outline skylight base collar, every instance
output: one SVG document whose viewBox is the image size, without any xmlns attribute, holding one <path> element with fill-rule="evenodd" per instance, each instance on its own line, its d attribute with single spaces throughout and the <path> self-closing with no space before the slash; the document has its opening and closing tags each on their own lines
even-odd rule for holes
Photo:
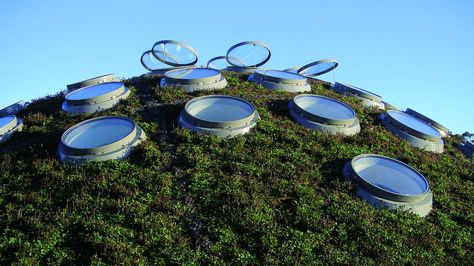
<svg viewBox="0 0 474 266">
<path fill-rule="evenodd" d="M 227 85 L 227 81 L 224 76 L 220 76 L 220 78 L 216 81 L 209 83 L 187 83 L 173 82 L 166 78 L 163 78 L 160 82 L 160 87 L 164 88 L 171 87 L 179 87 L 183 89 L 186 93 L 191 93 L 197 91 L 202 91 L 217 90 L 224 89 Z"/>
<path fill-rule="evenodd" d="M 266 88 L 279 91 L 284 91 L 294 93 L 298 93 L 307 92 L 311 91 L 311 87 L 306 78 L 305 78 L 298 74 L 285 71 L 267 70 L 258 70 L 248 77 L 248 81 L 256 83 L 261 85 Z M 298 77 L 298 79 L 288 78 L 282 78 L 270 75 L 265 74 L 269 72 L 280 73 L 284 74 L 285 73 Z"/>
</svg>

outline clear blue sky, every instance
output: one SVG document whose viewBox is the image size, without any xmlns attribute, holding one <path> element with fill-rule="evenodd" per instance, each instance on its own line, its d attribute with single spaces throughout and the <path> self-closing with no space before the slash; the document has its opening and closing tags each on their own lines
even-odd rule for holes
<svg viewBox="0 0 474 266">
<path fill-rule="evenodd" d="M 246 0 L 234 1 L 93 1 L 89 0 L 75 1 L 0 1 L 0 108 L 22 99 L 27 101 L 65 89 L 66 84 L 112 72 L 121 77 L 133 77 L 147 72 L 138 61 L 143 51 L 151 48 L 154 42 L 164 39 L 174 39 L 190 44 L 199 52 L 199 64 L 204 64 L 212 57 L 225 54 L 228 47 L 243 40 L 260 40 L 270 45 L 273 55 L 266 67 L 280 69 L 302 65 L 319 59 L 336 58 L 340 64 L 335 74 L 336 80 L 358 86 L 383 96 L 386 101 L 402 109 L 410 107 L 449 127 L 455 133 L 474 132 L 474 1 L 403 0 L 391 1 L 250 1 Z M 328 73 L 325 78 L 332 81 L 333 75 Z"/>
</svg>

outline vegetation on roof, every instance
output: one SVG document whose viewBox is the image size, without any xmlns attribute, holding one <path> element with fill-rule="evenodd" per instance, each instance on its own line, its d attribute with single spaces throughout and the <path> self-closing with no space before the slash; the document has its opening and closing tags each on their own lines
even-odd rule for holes
<svg viewBox="0 0 474 266">
<path fill-rule="evenodd" d="M 246 81 L 245 76 L 224 72 L 229 84 L 224 90 L 186 94 L 178 88 L 160 89 L 158 77 L 142 77 L 125 80 L 132 92 L 131 96 L 115 108 L 91 115 L 70 115 L 60 110 L 64 93 L 35 100 L 17 115 L 24 118 L 25 129 L 0 146 L 0 264 L 120 264 L 133 265 L 156 264 L 300 264 L 471 264 L 474 260 L 474 166 L 456 147 L 462 136 L 452 136 L 445 139 L 445 153 L 437 154 L 422 151 L 397 138 L 382 126 L 378 117 L 382 112 L 375 109 L 363 109 L 356 99 L 333 93 L 324 83 L 311 81 L 312 93 L 332 97 L 349 104 L 357 113 L 361 123 L 361 132 L 353 137 L 330 136 L 304 128 L 291 120 L 287 111 L 287 104 L 296 94 L 272 91 Z M 343 178 L 341 171 L 345 162 L 362 153 L 380 154 L 403 161 L 421 172 L 430 183 L 434 198 L 433 212 L 425 219 L 409 213 L 374 209 L 356 196 L 354 185 Z M 87 163 L 83 165 L 63 164 L 58 161 L 56 152 L 62 133 L 73 125 L 86 119 L 103 115 L 118 115 L 130 117 L 144 129 L 148 137 L 126 160 Z M 186 101 L 194 97 L 208 94 L 221 94 L 238 96 L 254 104 L 261 116 L 256 128 L 246 135 L 226 140 L 177 128 L 177 118 Z"/>
</svg>

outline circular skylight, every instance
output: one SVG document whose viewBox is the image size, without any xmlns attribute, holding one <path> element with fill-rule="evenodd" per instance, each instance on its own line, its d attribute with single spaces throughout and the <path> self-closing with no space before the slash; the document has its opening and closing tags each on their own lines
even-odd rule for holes
<svg viewBox="0 0 474 266">
<path fill-rule="evenodd" d="M 398 123 L 400 127 L 404 128 L 412 134 L 422 138 L 433 140 L 437 140 L 441 137 L 440 133 L 433 127 L 419 119 L 415 117 L 400 111 L 389 110 L 387 113 L 387 118 L 391 119 L 392 123 Z"/>
<path fill-rule="evenodd" d="M 93 113 L 111 108 L 120 102 L 119 101 L 128 97 L 130 93 L 129 89 L 125 87 L 122 82 L 106 82 L 76 90 L 66 95 L 62 107 L 63 110 L 70 113 Z"/>
<path fill-rule="evenodd" d="M 317 95 L 306 94 L 297 96 L 289 104 L 290 113 L 296 121 L 306 127 L 331 134 L 335 134 L 352 135 L 357 134 L 360 130 L 360 124 L 355 112 L 348 106 L 343 103 L 333 99 Z"/>
<path fill-rule="evenodd" d="M 298 74 L 285 71 L 277 70 L 255 70 L 255 72 L 250 76 L 248 80 L 262 85 L 267 88 L 275 90 L 281 90 L 291 92 L 303 92 L 310 91 L 311 88 L 306 78 Z"/>
<path fill-rule="evenodd" d="M 437 122 L 427 117 L 420 113 L 419 113 L 412 109 L 408 108 L 407 108 L 405 112 L 406 113 L 419 119 L 429 124 L 438 130 L 443 137 L 448 136 L 448 135 L 450 131 L 449 129 Z"/>
<path fill-rule="evenodd" d="M 267 62 L 271 56 L 271 52 L 268 46 L 263 43 L 255 41 L 247 41 L 236 44 L 229 49 L 226 54 L 227 60 L 231 65 L 239 67 L 257 67 L 261 66 Z"/>
<path fill-rule="evenodd" d="M 154 57 L 165 64 L 177 67 L 182 66 L 190 66 L 195 64 L 198 59 L 198 55 L 195 49 L 188 45 L 184 43 L 176 41 L 170 40 L 163 40 L 155 43 L 152 49 L 152 53 Z"/>
<path fill-rule="evenodd" d="M 393 133 L 399 137 L 408 141 L 414 146 L 431 152 L 442 153 L 444 148 L 444 144 L 441 138 L 441 135 L 438 130 L 421 120 L 415 117 L 403 112 L 392 110 L 388 111 L 382 115 L 382 123 Z"/>
<path fill-rule="evenodd" d="M 347 177 L 358 184 L 358 195 L 365 199 L 377 207 L 387 207 L 391 209 L 405 209 L 425 217 L 430 212 L 432 205 L 432 196 L 428 182 L 423 175 L 408 165 L 395 159 L 383 156 L 371 154 L 365 154 L 354 157 L 351 161 L 347 163 L 344 170 Z"/>
<path fill-rule="evenodd" d="M 379 108 L 384 109 L 385 105 L 382 102 L 382 97 L 376 94 L 371 92 L 352 85 L 335 82 L 334 86 L 334 90 L 339 93 L 352 96 L 358 99 L 362 100 L 362 104 L 365 106 L 370 107 L 374 106 Z"/>
<path fill-rule="evenodd" d="M 302 75 L 310 77 L 313 77 L 321 75 L 331 71 L 337 67 L 338 65 L 337 61 L 334 59 L 323 59 L 325 60 L 321 60 L 310 63 L 300 68 L 297 72 Z"/>
<path fill-rule="evenodd" d="M 78 162 L 93 161 L 100 161 L 112 159 L 119 159 L 127 157 L 133 147 L 146 138 L 145 134 L 139 126 L 134 123 L 131 119 L 125 117 L 105 116 L 84 121 L 70 128 L 62 135 L 60 144 L 58 149 L 60 161 L 74 161 Z"/>
<path fill-rule="evenodd" d="M 119 80 L 115 75 L 111 73 L 112 74 L 108 74 L 92 78 L 86 80 L 71 84 L 67 85 L 68 92 L 69 91 L 75 90 L 80 88 L 97 84 L 107 82 L 119 81 Z"/>
<path fill-rule="evenodd" d="M 22 120 L 17 118 L 15 115 L 7 115 L 9 116 L 0 117 L 0 143 L 2 143 L 9 139 L 13 133 L 13 132 L 21 130 L 22 126 Z"/>
<path fill-rule="evenodd" d="M 239 98 L 228 96 L 216 95 L 199 97 L 189 101 L 181 113 L 179 120 L 179 124 L 183 127 L 194 131 L 201 132 L 227 138 L 242 134 L 249 132 L 251 128 L 255 126 L 256 122 L 259 117 L 258 113 L 251 103 Z"/>
<path fill-rule="evenodd" d="M 178 86 L 183 87 L 186 92 L 190 92 L 202 90 L 207 90 L 220 89 L 224 88 L 227 84 L 226 79 L 221 74 L 219 70 L 208 68 L 183 68 L 181 69 L 171 70 L 165 73 L 164 77 L 161 81 L 160 86 L 165 87 Z"/>
</svg>

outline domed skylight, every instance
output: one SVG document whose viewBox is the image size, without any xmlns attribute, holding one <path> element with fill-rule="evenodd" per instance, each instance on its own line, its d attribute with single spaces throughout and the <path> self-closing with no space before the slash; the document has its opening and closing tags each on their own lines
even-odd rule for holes
<svg viewBox="0 0 474 266">
<path fill-rule="evenodd" d="M 133 120 L 125 117 L 105 116 L 86 120 L 68 129 L 62 136 L 58 149 L 59 159 L 62 161 L 85 162 L 90 161 L 99 161 L 124 158 L 128 156 L 132 148 L 137 145 L 146 138 L 145 134 L 139 126 L 135 124 Z"/>
<path fill-rule="evenodd" d="M 67 112 L 72 113 L 92 113 L 108 109 L 118 104 L 120 100 L 125 99 L 129 96 L 130 92 L 128 88 L 126 88 L 122 82 L 106 82 L 73 91 L 65 96 L 65 101 L 63 102 L 62 109 Z"/>
<path fill-rule="evenodd" d="M 215 95 L 203 96 L 190 100 L 180 114 L 179 121 L 180 126 L 198 132 L 215 135 L 225 138 L 235 137 L 234 136 L 248 133 L 252 127 L 254 127 L 259 117 L 258 113 L 252 104 L 242 99 L 229 96 Z"/>
<path fill-rule="evenodd" d="M 405 210 L 423 216 L 428 215 L 432 208 L 432 194 L 428 182 L 423 175 L 403 162 L 383 156 L 371 154 L 364 154 L 355 157 L 344 166 L 344 176 L 358 185 L 357 190 L 358 196 L 365 200 L 370 204 L 377 208 L 385 208 L 393 210 Z"/>
<path fill-rule="evenodd" d="M 305 127 L 331 134 L 355 135 L 360 131 L 360 124 L 355 112 L 350 107 L 339 101 L 323 96 L 308 94 L 303 94 L 295 97 L 289 104 L 289 111 L 291 115 L 297 122 Z"/>
</svg>

